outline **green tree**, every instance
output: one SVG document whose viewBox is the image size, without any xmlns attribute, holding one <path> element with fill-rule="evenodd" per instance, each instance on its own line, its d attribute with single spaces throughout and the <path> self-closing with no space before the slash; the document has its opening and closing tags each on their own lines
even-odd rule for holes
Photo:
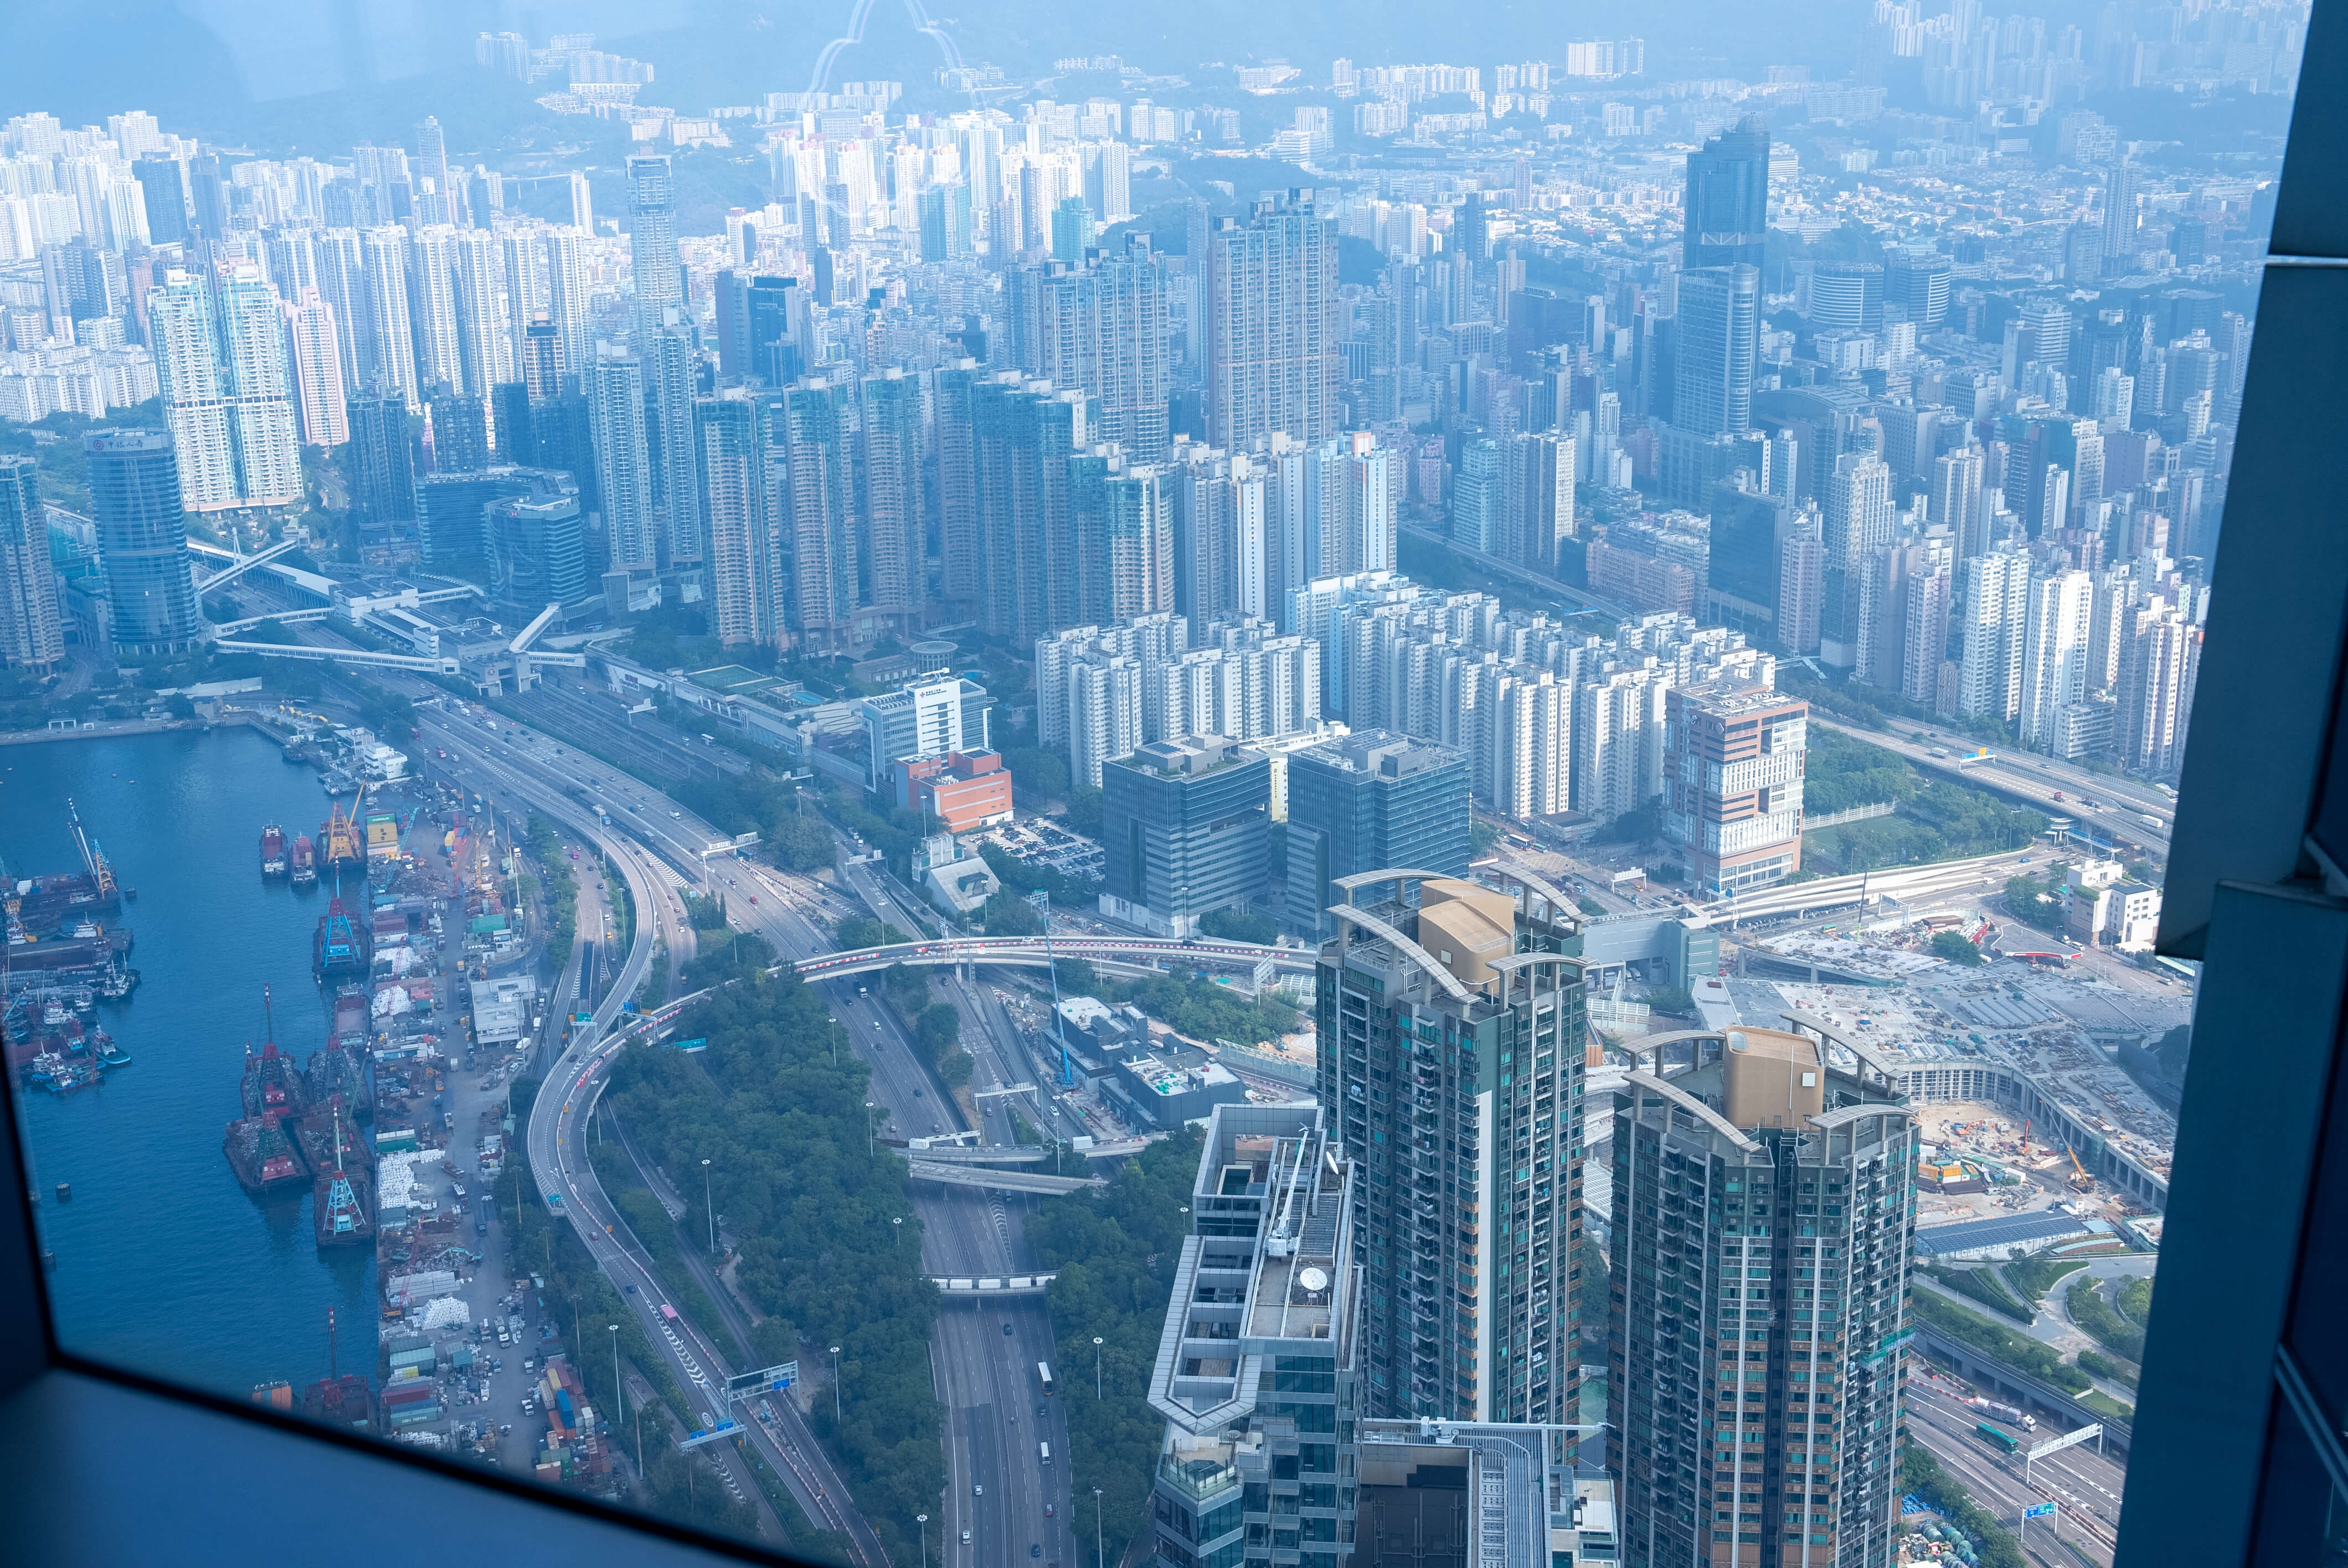
<svg viewBox="0 0 2348 1568">
<path fill-rule="evenodd" d="M 1978 947 L 1961 930 L 1951 929 L 1935 933 L 1929 947 L 1932 956 L 1963 967 L 1978 967 L 1983 964 L 1984 958 Z"/>
<path fill-rule="evenodd" d="M 841 1044 L 822 997 L 788 971 L 725 989 L 686 1010 L 677 1031 L 708 1038 L 709 1049 L 694 1056 L 632 1047 L 615 1061 L 608 1101 L 661 1168 L 679 1173 L 710 1160 L 716 1206 L 736 1245 L 738 1286 L 758 1311 L 786 1319 L 817 1346 L 842 1345 L 839 1388 L 842 1419 L 834 1422 L 831 1400 L 818 1400 L 813 1422 L 892 1560 L 917 1557 L 913 1514 L 932 1512 L 946 1480 L 941 1441 L 942 1412 L 932 1389 L 927 1348 L 940 1297 L 921 1271 L 919 1231 L 899 1158 L 868 1139 L 869 1069 Z"/>
<path fill-rule="evenodd" d="M 1277 923 L 1268 915 L 1232 908 L 1221 908 L 1207 912 L 1200 919 L 1200 929 L 1204 935 L 1217 939 L 1269 946 L 1276 943 L 1279 934 Z"/>
<path fill-rule="evenodd" d="M 942 1061 L 958 1042 L 961 1030 L 961 1014 L 951 1003 L 936 1002 L 921 1010 L 917 1026 L 918 1036 L 934 1061 Z"/>
<path fill-rule="evenodd" d="M 1101 1528 L 1115 1563 L 1148 1522 L 1148 1500 L 1165 1426 L 1147 1404 L 1147 1392 L 1185 1229 L 1181 1208 L 1189 1200 L 1203 1140 L 1197 1130 L 1187 1128 L 1123 1163 L 1106 1188 L 1045 1200 L 1028 1222 L 1025 1234 L 1041 1266 L 1058 1272 L 1046 1295 L 1057 1348 L 1055 1357 L 1068 1421 L 1075 1496 L 1085 1497 L 1097 1486 L 1102 1490 Z M 1099 1394 L 1094 1391 L 1092 1341 L 1099 1337 Z"/>
</svg>

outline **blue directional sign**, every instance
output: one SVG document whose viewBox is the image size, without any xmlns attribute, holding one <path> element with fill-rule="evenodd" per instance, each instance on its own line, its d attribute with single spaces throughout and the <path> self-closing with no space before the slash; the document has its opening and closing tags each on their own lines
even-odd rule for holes
<svg viewBox="0 0 2348 1568">
<path fill-rule="evenodd" d="M 2050 1501 L 2026 1506 L 2024 1517 L 2028 1518 L 2044 1517 L 2054 1514 L 2056 1510 L 2056 1505 Z"/>
</svg>

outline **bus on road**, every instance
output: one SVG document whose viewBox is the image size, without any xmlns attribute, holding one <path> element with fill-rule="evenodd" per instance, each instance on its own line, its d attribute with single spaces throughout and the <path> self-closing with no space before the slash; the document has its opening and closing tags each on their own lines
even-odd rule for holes
<svg viewBox="0 0 2348 1568">
<path fill-rule="evenodd" d="M 1055 1394 L 1056 1386 L 1048 1363 L 1038 1362 L 1038 1371 L 1043 1393 L 1047 1397 Z"/>
<path fill-rule="evenodd" d="M 2002 1452 L 2010 1455 L 2018 1451 L 2019 1446 L 2018 1440 L 2009 1433 L 1988 1422 L 1981 1422 L 1976 1425 L 1976 1435 Z"/>
</svg>

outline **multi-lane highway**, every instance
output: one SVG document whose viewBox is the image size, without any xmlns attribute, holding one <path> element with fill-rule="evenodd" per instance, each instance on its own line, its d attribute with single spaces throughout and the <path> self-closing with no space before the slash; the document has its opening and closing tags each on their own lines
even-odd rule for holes
<svg viewBox="0 0 2348 1568">
<path fill-rule="evenodd" d="M 943 1509 L 945 1562 L 953 1568 L 1009 1568 L 1014 1563 L 1071 1562 L 1065 1423 L 1058 1402 L 1043 1395 L 1037 1367 L 1055 1357 L 1049 1321 L 1040 1296 L 946 1306 L 931 1345 L 938 1394 L 945 1407 L 949 1483 Z M 822 981 L 836 1017 L 874 1067 L 870 1090 L 882 1135 L 909 1139 L 964 1131 L 967 1119 L 924 1067 L 873 976 Z M 1023 1273 L 1034 1266 L 1022 1234 L 1026 1201 L 990 1192 L 911 1188 L 925 1273 L 945 1277 Z M 819 897 L 806 881 L 742 860 L 724 864 L 737 890 L 757 889 L 757 904 L 729 897 L 729 915 L 764 935 L 784 958 L 829 950 L 829 936 L 808 917 Z M 989 1090 L 1034 1080 L 1028 1064 L 984 1029 L 985 1011 L 970 995 L 985 988 L 949 979 L 941 985 L 963 1012 L 985 1143 L 1014 1143 L 1007 1099 Z M 882 895 L 871 903 L 875 915 L 885 918 L 891 905 Z M 880 892 L 850 872 L 850 888 Z M 1042 1462 L 1046 1443 L 1056 1462 Z"/>
<path fill-rule="evenodd" d="M 2052 1520 L 2034 1521 L 2024 1539 L 2027 1556 L 2049 1568 L 2077 1568 L 2081 1559 L 2100 1568 L 2112 1563 L 2125 1471 L 2115 1460 L 2098 1453 L 2091 1443 L 2067 1449 L 2029 1463 L 2026 1481 L 2023 1456 L 1998 1453 L 1978 1435 L 1977 1427 L 1986 1420 L 2020 1439 L 2024 1449 L 2060 1433 L 2044 1426 L 2027 1431 L 1962 1403 L 1963 1386 L 1918 1363 L 1907 1384 L 1910 1436 L 1931 1451 L 1982 1507 L 2009 1530 L 2017 1528 L 2024 1506 L 2052 1501 L 2060 1509 L 2060 1542 Z"/>
<path fill-rule="evenodd" d="M 2166 854 L 2175 818 L 2175 798 L 2144 783 L 2029 753 L 1990 749 L 1992 756 L 1977 763 L 1964 760 L 1983 748 L 1970 737 L 1899 719 L 1894 729 L 1877 733 L 1837 721 L 1813 708 L 1810 721 L 1858 740 L 1890 750 L 1931 773 L 1962 780 L 2005 794 L 2054 816 L 2066 817 L 2107 845 L 2116 837 Z"/>
<path fill-rule="evenodd" d="M 627 885 L 637 911 L 638 929 L 616 979 L 549 1069 L 532 1110 L 526 1146 L 541 1193 L 560 1201 L 596 1263 L 617 1286 L 680 1387 L 715 1416 L 722 1402 L 709 1394 L 734 1372 L 753 1369 L 736 1365 L 682 1316 L 671 1317 L 669 1296 L 646 1259 L 624 1239 L 629 1234 L 584 1156 L 582 1132 L 613 1058 L 626 1041 L 613 1027 L 646 974 L 657 939 L 675 949 L 683 924 L 673 881 L 637 843 L 608 826 L 533 771 L 550 760 L 553 743 L 501 725 L 496 733 L 459 716 L 429 713 L 423 727 L 428 743 L 448 753 L 450 770 L 471 788 L 551 815 L 599 849 Z M 747 1423 L 744 1437 L 790 1491 L 810 1520 L 847 1536 L 858 1568 L 884 1568 L 887 1561 L 840 1479 L 788 1400 L 770 1402 L 776 1421 Z M 707 1447 L 731 1491 L 757 1507 L 763 1526 L 773 1528 L 773 1512 L 741 1455 L 723 1441 Z M 548 1014 L 561 1017 L 569 999 L 557 998 Z"/>
<path fill-rule="evenodd" d="M 625 968 L 551 1072 L 530 1130 L 530 1156 L 545 1190 L 561 1193 L 595 1257 L 616 1280 L 636 1284 L 640 1310 L 685 1387 L 738 1369 L 688 1325 L 657 1317 L 662 1291 L 584 1163 L 572 1154 L 616 1043 L 607 1031 L 643 975 L 655 937 L 677 951 L 690 938 L 678 897 L 680 870 L 713 893 L 726 892 L 732 923 L 765 936 L 785 960 L 829 951 L 835 896 L 817 884 L 740 859 L 704 860 L 718 835 L 640 782 L 508 722 L 446 712 L 430 716 L 427 737 L 475 786 L 552 815 L 598 846 L 628 883 L 643 928 Z M 945 1564 L 964 1568 L 1073 1562 L 1065 1427 L 1058 1402 L 1043 1395 L 1038 1367 L 1055 1357 L 1048 1317 L 1039 1297 L 947 1306 L 931 1345 L 938 1393 L 945 1407 L 949 1483 L 940 1533 Z M 836 1017 L 871 1064 L 875 1122 L 884 1135 L 911 1139 L 964 1131 L 967 1119 L 922 1064 L 902 1025 L 870 976 L 824 981 Z M 963 1012 L 984 1142 L 1012 1143 L 1011 1101 L 1054 1136 L 1092 1131 L 1048 1094 L 993 1092 L 1039 1080 L 1007 1015 L 988 986 L 940 974 L 939 989 Z M 1022 1235 L 1027 1200 L 979 1191 L 921 1188 L 912 1193 L 925 1272 L 944 1277 L 1014 1274 L 1034 1267 Z M 880 1550 L 820 1452 L 785 1409 L 781 1431 L 755 1430 L 770 1463 L 814 1517 L 855 1534 L 877 1568 Z M 881 880 L 851 865 L 842 878 L 871 912 L 906 929 L 919 928 Z"/>
</svg>

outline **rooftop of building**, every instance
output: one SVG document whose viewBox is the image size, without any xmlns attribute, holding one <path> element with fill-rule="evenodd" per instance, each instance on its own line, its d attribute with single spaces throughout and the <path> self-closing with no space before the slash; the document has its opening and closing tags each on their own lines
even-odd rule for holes
<svg viewBox="0 0 2348 1568">
<path fill-rule="evenodd" d="M 1201 776 L 1235 764 L 1259 760 L 1258 754 L 1238 742 L 1220 735 L 1196 734 L 1142 743 L 1129 756 L 1105 762 L 1104 766 L 1119 766 L 1168 777 Z"/>
<path fill-rule="evenodd" d="M 1679 699 L 1715 715 L 1729 719 L 1798 709 L 1807 712 L 1807 703 L 1803 699 L 1765 686 L 1732 682 L 1711 682 L 1676 689 Z"/>
<path fill-rule="evenodd" d="M 1350 1359 L 1354 1284 L 1348 1228 L 1352 1165 L 1327 1134 L 1318 1106 L 1231 1104 L 1212 1111 L 1194 1187 L 1193 1235 L 1186 1239 L 1151 1382 L 1150 1404 L 1169 1421 L 1169 1463 L 1189 1437 L 1220 1437 L 1253 1414 L 1266 1355 L 1332 1357 L 1332 1369 Z M 1218 1456 L 1186 1455 L 1183 1463 Z M 1219 1460 L 1231 1460 L 1227 1442 Z"/>
<path fill-rule="evenodd" d="M 1406 777 L 1458 761 L 1462 753 L 1441 744 L 1383 730 L 1357 732 L 1329 743 L 1296 753 L 1295 761 L 1318 763 L 1356 773 L 1386 777 Z"/>
</svg>

